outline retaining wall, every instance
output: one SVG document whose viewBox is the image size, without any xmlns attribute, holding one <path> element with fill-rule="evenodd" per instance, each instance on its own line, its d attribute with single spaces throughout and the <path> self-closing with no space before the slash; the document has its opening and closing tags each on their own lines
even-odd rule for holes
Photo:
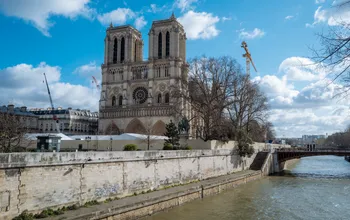
<svg viewBox="0 0 350 220">
<path fill-rule="evenodd" d="M 167 151 L 103 152 L 43 153 L 24 153 L 0 154 L 0 219 L 11 219 L 25 210 L 35 212 L 47 208 L 56 208 L 73 204 L 81 205 L 88 201 L 95 200 L 101 201 L 111 197 L 123 197 L 131 194 L 176 184 L 180 184 L 219 176 L 247 169 L 255 158 L 255 154 L 250 158 L 241 158 L 227 149 L 220 150 Z"/>
</svg>

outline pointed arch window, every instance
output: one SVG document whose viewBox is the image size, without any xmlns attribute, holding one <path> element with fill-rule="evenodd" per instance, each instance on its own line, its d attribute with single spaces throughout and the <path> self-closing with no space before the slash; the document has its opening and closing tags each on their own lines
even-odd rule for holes
<svg viewBox="0 0 350 220">
<path fill-rule="evenodd" d="M 158 94 L 157 101 L 157 103 L 161 103 L 162 98 L 161 94 Z"/>
<path fill-rule="evenodd" d="M 117 63 L 117 59 L 118 49 L 118 41 L 116 37 L 114 40 L 113 56 L 113 63 Z"/>
<path fill-rule="evenodd" d="M 169 103 L 169 93 L 166 93 L 165 96 L 165 103 Z"/>
<path fill-rule="evenodd" d="M 112 106 L 116 106 L 116 97 L 114 95 L 112 98 Z"/>
<path fill-rule="evenodd" d="M 119 106 L 122 106 L 123 96 L 121 94 L 119 97 Z"/>
<path fill-rule="evenodd" d="M 158 36 L 158 59 L 161 59 L 162 57 L 162 33 L 160 32 Z"/>
<path fill-rule="evenodd" d="M 138 61 L 137 60 L 137 54 L 138 50 L 137 49 L 138 42 L 139 41 L 135 40 L 134 51 L 134 62 Z"/>
<path fill-rule="evenodd" d="M 169 57 L 170 51 L 170 35 L 169 31 L 167 31 L 166 36 L 166 57 Z"/>
<path fill-rule="evenodd" d="M 121 40 L 121 50 L 120 61 L 123 62 L 124 62 L 125 58 L 125 40 L 124 36 Z"/>
</svg>

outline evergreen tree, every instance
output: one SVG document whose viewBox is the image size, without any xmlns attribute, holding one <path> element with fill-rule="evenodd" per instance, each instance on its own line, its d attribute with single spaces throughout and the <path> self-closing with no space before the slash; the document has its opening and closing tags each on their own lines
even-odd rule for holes
<svg viewBox="0 0 350 220">
<path fill-rule="evenodd" d="M 165 143 L 163 144 L 170 144 L 175 148 L 179 146 L 179 133 L 178 129 L 175 124 L 174 124 L 171 119 L 170 123 L 166 124 L 166 133 L 163 135 L 167 137 L 167 139 L 165 139 Z"/>
</svg>

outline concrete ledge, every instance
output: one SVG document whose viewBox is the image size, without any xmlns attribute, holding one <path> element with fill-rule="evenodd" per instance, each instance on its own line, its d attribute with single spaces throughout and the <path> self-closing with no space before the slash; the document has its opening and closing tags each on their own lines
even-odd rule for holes
<svg viewBox="0 0 350 220">
<path fill-rule="evenodd" d="M 170 188 L 136 196 L 129 197 L 107 203 L 80 209 L 73 211 L 69 211 L 63 215 L 57 216 L 51 219 L 58 220 L 73 220 L 100 219 L 109 220 L 116 219 L 120 220 L 129 219 L 136 219 L 150 215 L 194 200 L 219 193 L 223 191 L 262 177 L 261 172 L 259 171 L 254 171 L 249 170 L 227 175 L 226 175 L 198 182 L 176 187 Z"/>
</svg>

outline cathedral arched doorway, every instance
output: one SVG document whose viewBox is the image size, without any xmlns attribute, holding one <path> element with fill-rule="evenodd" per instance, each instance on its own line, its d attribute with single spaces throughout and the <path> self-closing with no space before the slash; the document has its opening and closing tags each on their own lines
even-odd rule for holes
<svg viewBox="0 0 350 220">
<path fill-rule="evenodd" d="M 129 124 L 127 126 L 125 130 L 125 133 L 131 133 L 146 134 L 146 130 L 143 124 L 139 119 L 135 118 L 136 119 L 131 120 Z"/>
<path fill-rule="evenodd" d="M 153 125 L 152 130 L 152 134 L 155 135 L 163 136 L 165 134 L 166 130 L 166 126 L 164 122 L 160 120 L 159 120 Z"/>
<path fill-rule="evenodd" d="M 109 124 L 105 131 L 105 134 L 108 135 L 119 135 L 121 133 L 120 130 L 117 125 L 113 122 Z"/>
</svg>

